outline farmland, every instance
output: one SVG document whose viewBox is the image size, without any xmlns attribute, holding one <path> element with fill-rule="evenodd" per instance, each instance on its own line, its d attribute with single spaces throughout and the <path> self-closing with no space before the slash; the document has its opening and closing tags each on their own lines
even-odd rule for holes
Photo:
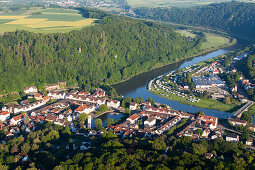
<svg viewBox="0 0 255 170">
<path fill-rule="evenodd" d="M 85 18 L 80 14 L 78 10 L 64 9 L 57 9 L 49 8 L 51 9 L 34 8 L 34 9 L 14 11 L 15 12 L 4 12 L 0 13 L 0 33 L 13 31 L 20 30 L 26 30 L 39 33 L 45 33 L 64 32 L 68 32 L 75 29 L 80 29 L 83 27 L 91 25 L 94 23 L 95 19 L 89 18 Z"/>
</svg>

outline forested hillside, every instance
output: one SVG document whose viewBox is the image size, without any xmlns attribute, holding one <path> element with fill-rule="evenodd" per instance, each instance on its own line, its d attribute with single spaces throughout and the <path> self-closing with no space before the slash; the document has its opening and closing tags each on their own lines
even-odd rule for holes
<svg viewBox="0 0 255 170">
<path fill-rule="evenodd" d="M 135 13 L 140 17 L 144 18 L 177 23 L 180 24 L 208 27 L 216 29 L 219 29 L 232 34 L 240 38 L 240 37 L 254 41 L 255 35 L 255 4 L 253 3 L 231 2 L 226 3 L 213 4 L 201 7 L 185 8 L 145 8 L 135 9 Z"/>
<path fill-rule="evenodd" d="M 68 85 L 79 85 L 85 88 L 90 88 L 90 86 L 105 83 L 111 84 L 131 77 L 137 74 L 151 69 L 156 66 L 171 63 L 187 57 L 195 52 L 201 44 L 202 38 L 198 37 L 194 38 L 189 38 L 182 36 L 167 26 L 120 16 L 116 16 L 95 10 L 82 9 L 82 13 L 87 16 L 99 19 L 93 27 L 85 27 L 84 29 L 67 33 L 40 34 L 24 31 L 19 31 L 6 33 L 0 36 L 0 93 L 4 93 L 14 91 L 23 91 L 24 86 L 34 85 L 42 88 L 46 83 L 54 83 L 60 80 L 66 80 Z"/>
</svg>

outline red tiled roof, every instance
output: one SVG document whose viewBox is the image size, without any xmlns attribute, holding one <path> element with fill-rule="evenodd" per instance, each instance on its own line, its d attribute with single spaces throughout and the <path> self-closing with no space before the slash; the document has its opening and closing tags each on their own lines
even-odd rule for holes
<svg viewBox="0 0 255 170">
<path fill-rule="evenodd" d="M 6 115 L 10 113 L 7 111 L 2 111 L 1 109 L 0 114 L 1 115 Z"/>
<path fill-rule="evenodd" d="M 43 96 L 43 100 L 49 100 L 51 98 L 49 96 L 45 96 L 44 98 Z"/>
<path fill-rule="evenodd" d="M 83 111 L 87 108 L 89 108 L 84 104 L 80 106 L 74 111 Z"/>
<path fill-rule="evenodd" d="M 135 113 L 136 114 L 131 115 L 128 119 L 134 120 L 140 117 L 140 115 L 139 115 Z"/>
<path fill-rule="evenodd" d="M 23 114 L 20 114 L 12 118 L 16 121 L 22 119 L 23 116 L 24 118 L 25 114 L 26 113 L 21 113 Z"/>
<path fill-rule="evenodd" d="M 35 92 L 34 97 L 41 97 L 42 95 L 40 93 L 36 93 Z"/>
</svg>

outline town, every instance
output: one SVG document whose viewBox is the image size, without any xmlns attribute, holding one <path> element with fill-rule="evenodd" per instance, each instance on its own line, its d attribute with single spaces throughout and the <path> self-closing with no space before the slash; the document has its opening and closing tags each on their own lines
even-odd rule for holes
<svg viewBox="0 0 255 170">
<path fill-rule="evenodd" d="M 6 141 L 20 135 L 21 127 L 28 134 L 37 129 L 37 126 L 49 122 L 53 124 L 69 128 L 72 134 L 87 137 L 101 135 L 111 129 L 114 134 L 124 138 L 136 137 L 143 138 L 149 138 L 154 139 L 165 134 L 175 134 L 176 137 L 188 136 L 195 140 L 201 139 L 212 140 L 221 138 L 227 141 L 234 142 L 239 141 L 240 131 L 227 127 L 223 127 L 223 124 L 220 125 L 217 117 L 207 116 L 201 113 L 195 115 L 181 111 L 174 110 L 169 106 L 151 102 L 151 101 L 130 102 L 128 108 L 121 107 L 121 100 L 117 99 L 111 99 L 107 92 L 98 87 L 93 93 L 81 91 L 74 89 L 68 89 L 69 92 L 67 92 L 64 81 L 60 81 L 56 84 L 47 85 L 45 88 L 48 94 L 44 96 L 35 86 L 25 87 L 24 91 L 27 95 L 27 99 L 21 101 L 19 105 L 15 105 L 3 106 L 0 112 L 0 129 L 6 133 Z M 124 119 L 113 121 L 102 129 L 102 124 L 96 125 L 92 128 L 93 119 L 98 120 L 98 116 L 109 113 L 122 114 Z M 242 120 L 237 117 L 235 118 L 230 118 L 228 122 L 234 126 L 249 126 L 250 132 L 255 132 L 255 125 Z M 86 150 L 90 148 L 90 142 L 84 142 L 78 146 L 73 146 L 74 149 Z M 253 135 L 246 140 L 246 145 L 250 146 L 253 145 Z M 81 117 L 85 115 L 86 118 L 81 122 Z M 107 109 L 102 110 L 103 107 Z"/>
</svg>

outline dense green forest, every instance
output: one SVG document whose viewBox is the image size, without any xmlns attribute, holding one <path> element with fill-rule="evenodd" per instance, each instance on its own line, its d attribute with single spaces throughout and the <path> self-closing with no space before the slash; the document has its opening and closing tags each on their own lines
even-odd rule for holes
<svg viewBox="0 0 255 170">
<path fill-rule="evenodd" d="M 246 147 L 241 141 L 236 143 L 223 141 L 221 138 L 211 141 L 202 140 L 198 141 L 194 141 L 189 137 L 176 138 L 171 135 L 166 135 L 153 139 L 143 139 L 135 137 L 129 138 L 120 138 L 113 134 L 111 130 L 106 131 L 102 136 L 93 136 L 88 138 L 78 135 L 72 135 L 68 127 L 53 125 L 49 122 L 42 125 L 37 125 L 37 130 L 26 133 L 24 129 L 24 125 L 20 126 L 21 132 L 19 136 L 9 140 L 0 144 L 1 157 L 0 158 L 0 167 L 2 170 L 9 169 L 40 169 L 53 169 L 57 170 L 72 169 L 87 169 L 85 170 L 97 169 L 185 169 L 255 169 L 254 159 L 255 153 L 246 149 Z M 79 149 L 73 150 L 73 146 L 79 146 L 84 141 L 91 141 L 91 149 L 84 151 L 80 151 Z M 3 140 L 8 129 L 3 129 L 0 134 L 0 139 Z M 209 159 L 205 158 L 205 153 L 209 153 L 213 154 L 213 158 Z M 28 155 L 28 159 L 24 161 L 24 156 L 18 154 L 20 153 Z M 165 151 L 168 146 L 168 152 Z"/>
<path fill-rule="evenodd" d="M 0 37 L 0 93 L 4 93 L 14 91 L 23 91 L 24 86 L 34 85 L 41 88 L 48 83 L 54 83 L 60 80 L 66 80 L 68 85 L 78 85 L 87 89 L 93 86 L 103 83 L 112 84 L 131 77 L 137 74 L 151 69 L 158 66 L 172 63 L 194 54 L 200 46 L 203 39 L 201 35 L 194 38 L 183 37 L 168 26 L 146 21 L 143 21 L 122 16 L 117 16 L 96 10 L 84 9 L 80 9 L 84 16 L 89 17 L 98 18 L 97 22 L 94 26 L 86 27 L 81 30 L 72 31 L 68 33 L 40 34 L 24 31 L 9 32 L 4 34 Z"/>
<path fill-rule="evenodd" d="M 255 3 L 230 2 L 224 3 L 218 3 L 200 7 L 186 8 L 139 8 L 134 10 L 138 17 L 162 21 L 171 22 L 175 23 L 188 25 L 197 26 L 207 27 L 215 29 L 219 29 L 232 34 L 238 38 L 249 39 L 250 41 L 254 41 L 255 35 Z"/>
</svg>

